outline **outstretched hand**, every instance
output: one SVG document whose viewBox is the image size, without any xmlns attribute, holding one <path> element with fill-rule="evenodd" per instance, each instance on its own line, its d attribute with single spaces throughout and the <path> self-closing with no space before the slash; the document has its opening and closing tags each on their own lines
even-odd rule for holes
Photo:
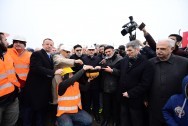
<svg viewBox="0 0 188 126">
<path fill-rule="evenodd" d="M 58 75 L 62 74 L 63 70 L 64 69 L 59 69 L 55 71 L 55 75 L 60 74 Z"/>
<path fill-rule="evenodd" d="M 89 65 L 84 65 L 83 68 L 85 71 L 91 69 L 91 70 L 95 68 L 94 67 Z"/>
<path fill-rule="evenodd" d="M 83 64 L 83 61 L 79 59 L 77 60 L 74 61 L 74 62 L 81 65 Z"/>
</svg>

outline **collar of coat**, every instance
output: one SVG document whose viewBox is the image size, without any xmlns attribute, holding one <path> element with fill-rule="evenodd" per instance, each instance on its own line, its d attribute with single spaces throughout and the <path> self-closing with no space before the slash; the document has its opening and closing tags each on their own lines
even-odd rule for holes
<svg viewBox="0 0 188 126">
<path fill-rule="evenodd" d="M 161 61 L 157 56 L 154 61 L 156 64 L 162 62 L 166 62 L 172 64 L 173 64 L 175 55 L 171 54 L 170 58 L 166 61 Z"/>
</svg>

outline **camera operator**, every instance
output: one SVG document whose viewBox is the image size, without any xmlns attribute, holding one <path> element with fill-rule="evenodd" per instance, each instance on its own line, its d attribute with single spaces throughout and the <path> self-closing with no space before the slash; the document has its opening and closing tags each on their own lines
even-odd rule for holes
<svg viewBox="0 0 188 126">
<path fill-rule="evenodd" d="M 187 52 L 180 48 L 179 47 L 182 40 L 182 37 L 180 35 L 176 34 L 172 34 L 168 36 L 169 38 L 175 41 L 175 44 L 174 49 L 172 53 L 176 55 L 182 56 L 188 58 L 188 52 Z M 155 51 L 156 51 L 156 43 L 152 36 L 147 32 L 145 28 L 141 29 L 142 32 L 143 30 L 144 36 L 145 38 L 151 48 Z"/>
<path fill-rule="evenodd" d="M 143 44 L 140 40 L 139 42 L 140 46 L 142 47 L 140 51 L 140 53 L 148 59 L 155 57 L 156 55 L 155 51 L 153 50 L 152 49 L 148 44 L 148 43 L 146 40 Z"/>
</svg>

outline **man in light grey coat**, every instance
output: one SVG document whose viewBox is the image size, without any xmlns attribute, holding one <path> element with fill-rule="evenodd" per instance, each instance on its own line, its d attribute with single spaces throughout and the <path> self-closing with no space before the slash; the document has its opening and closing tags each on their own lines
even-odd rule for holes
<svg viewBox="0 0 188 126">
<path fill-rule="evenodd" d="M 66 67 L 73 67 L 77 64 L 83 65 L 83 64 L 82 60 L 78 59 L 79 60 L 69 59 L 71 51 L 72 48 L 70 46 L 64 45 L 60 45 L 60 46 L 58 50 L 59 53 L 53 55 L 54 69 L 57 70 L 55 69 L 60 69 Z M 57 104 L 57 92 L 56 88 L 57 90 L 56 86 L 61 82 L 62 82 L 62 80 L 61 75 L 55 75 L 52 81 L 52 88 L 53 100 L 52 104 Z"/>
</svg>

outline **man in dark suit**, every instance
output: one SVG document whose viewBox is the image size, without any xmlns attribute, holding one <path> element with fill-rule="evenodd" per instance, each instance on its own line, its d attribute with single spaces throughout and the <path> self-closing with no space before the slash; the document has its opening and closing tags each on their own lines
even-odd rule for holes
<svg viewBox="0 0 188 126">
<path fill-rule="evenodd" d="M 44 39 L 42 46 L 44 48 L 39 51 L 32 53 L 30 60 L 30 71 L 29 71 L 25 86 L 22 93 L 23 101 L 23 109 L 22 113 L 23 121 L 23 126 L 30 126 L 32 125 L 32 121 L 35 120 L 35 125 L 38 126 L 45 126 L 45 119 L 51 98 L 51 89 L 52 79 L 55 73 L 56 74 L 61 74 L 63 70 L 59 69 L 55 71 L 53 69 L 53 62 L 50 53 L 53 47 L 54 43 L 51 39 L 47 38 L 48 39 Z"/>
<path fill-rule="evenodd" d="M 119 85 L 120 99 L 121 109 L 120 116 L 121 126 L 144 126 L 144 117 L 143 119 L 144 113 L 144 98 L 152 82 L 152 81 L 154 74 L 154 68 L 151 63 L 140 54 L 140 51 L 139 44 L 138 40 L 135 40 L 128 43 L 127 42 L 126 48 L 126 52 L 127 56 L 123 59 L 121 60 L 119 65 L 116 67 L 120 72 Z M 112 69 L 112 75 L 116 70 L 117 69 Z"/>
</svg>

